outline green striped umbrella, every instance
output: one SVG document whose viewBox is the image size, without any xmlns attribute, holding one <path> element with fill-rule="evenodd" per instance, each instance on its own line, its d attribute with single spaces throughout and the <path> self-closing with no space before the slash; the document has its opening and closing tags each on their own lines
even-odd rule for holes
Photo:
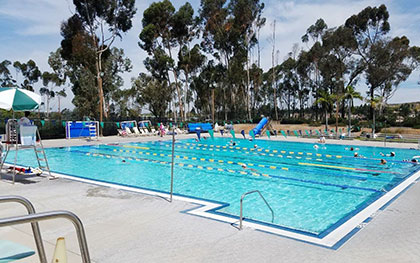
<svg viewBox="0 0 420 263">
<path fill-rule="evenodd" d="M 17 88 L 0 88 L 0 108 L 7 110 L 20 111 L 28 111 L 33 110 L 38 108 L 41 103 L 41 96 L 31 91 L 23 89 Z"/>
</svg>

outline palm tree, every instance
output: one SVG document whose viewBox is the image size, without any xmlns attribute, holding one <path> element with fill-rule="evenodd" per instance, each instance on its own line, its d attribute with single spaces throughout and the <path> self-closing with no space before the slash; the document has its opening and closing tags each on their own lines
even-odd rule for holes
<svg viewBox="0 0 420 263">
<path fill-rule="evenodd" d="M 326 130 L 328 130 L 328 112 L 334 102 L 334 98 L 333 97 L 329 92 L 325 91 L 320 91 L 318 95 L 318 99 L 315 102 L 315 104 L 319 104 L 324 108 L 325 112 L 326 126 Z"/>
<path fill-rule="evenodd" d="M 375 135 L 375 129 L 376 125 L 375 118 L 375 111 L 378 107 L 383 105 L 384 104 L 384 100 L 383 97 L 379 96 L 377 96 L 373 98 L 366 98 L 366 101 L 370 104 L 372 109 L 373 109 L 373 118 L 372 135 L 372 139 Z"/>
<path fill-rule="evenodd" d="M 360 92 L 355 91 L 355 89 L 353 86 L 349 85 L 344 90 L 343 98 L 348 101 L 348 135 L 350 138 L 351 134 L 351 110 L 353 106 L 354 99 L 358 99 L 363 100 L 363 98 L 360 93 Z"/>
</svg>

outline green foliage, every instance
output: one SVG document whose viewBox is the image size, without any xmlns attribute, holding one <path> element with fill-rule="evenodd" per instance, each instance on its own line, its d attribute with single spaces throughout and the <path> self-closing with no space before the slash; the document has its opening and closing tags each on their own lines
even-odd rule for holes
<svg viewBox="0 0 420 263">
<path fill-rule="evenodd" d="M 149 111 L 156 117 L 163 118 L 168 108 L 168 105 L 171 100 L 172 96 L 172 87 L 167 86 L 167 82 L 161 81 L 158 79 L 148 75 L 141 73 L 137 79 L 133 79 L 133 89 L 136 95 L 136 102 L 142 106 L 146 106 Z"/>
</svg>

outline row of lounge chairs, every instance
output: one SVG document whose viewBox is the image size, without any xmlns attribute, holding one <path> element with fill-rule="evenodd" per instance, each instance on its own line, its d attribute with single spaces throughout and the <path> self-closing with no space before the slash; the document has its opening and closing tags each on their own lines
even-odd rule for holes
<svg viewBox="0 0 420 263">
<path fill-rule="evenodd" d="M 125 129 L 119 129 L 117 130 L 119 135 L 123 137 L 132 136 L 130 137 L 139 136 L 147 136 L 156 135 L 159 133 L 153 128 L 152 127 L 150 131 L 146 128 L 141 128 L 135 127 L 129 128 L 131 127 L 125 127 Z"/>
<path fill-rule="evenodd" d="M 294 131 L 286 130 L 288 131 L 281 130 L 277 130 L 279 131 L 274 130 L 274 135 L 280 134 L 287 138 L 288 136 L 305 137 L 309 138 L 312 137 L 322 137 L 322 136 L 326 137 L 330 137 L 343 139 L 349 136 L 342 130 L 342 128 L 339 128 L 337 134 L 335 130 L 328 130 L 326 129 L 323 131 L 319 129 L 311 130 L 292 130 Z"/>
</svg>

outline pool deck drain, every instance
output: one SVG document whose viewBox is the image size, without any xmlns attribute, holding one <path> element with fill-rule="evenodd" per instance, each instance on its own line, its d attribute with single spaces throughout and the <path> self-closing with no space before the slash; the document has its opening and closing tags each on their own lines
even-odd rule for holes
<svg viewBox="0 0 420 263">
<path fill-rule="evenodd" d="M 85 224 L 91 255 L 94 262 L 212 262 L 216 261 L 229 262 L 338 262 L 420 262 L 418 246 L 420 242 L 420 208 L 417 204 L 420 200 L 420 184 L 414 184 L 385 209 L 378 212 L 365 212 L 368 219 L 373 213 L 376 217 L 368 223 L 354 223 L 356 229 L 361 230 L 338 250 L 332 250 L 256 231 L 250 228 L 240 231 L 228 224 L 180 213 L 187 210 L 199 212 L 202 207 L 197 208 L 197 204 L 177 200 L 171 204 L 161 198 L 63 179 L 50 181 L 40 177 L 30 177 L 14 185 L 0 181 L 0 194 L 5 195 L 13 194 L 25 196 L 33 201 L 37 212 L 64 209 L 76 212 Z M 79 251 L 72 226 L 66 222 L 56 220 L 46 223 L 41 223 L 41 228 L 49 255 L 53 254 L 52 244 L 58 236 L 66 236 L 70 258 L 77 259 Z M 13 240 L 34 248 L 29 225 L 0 229 L 0 238 Z M 25 209 L 10 205 L 3 205 L 0 211 L 0 216 L 4 217 L 23 213 Z M 68 143 L 76 145 L 87 144 L 80 140 L 70 141 L 45 141 L 50 146 L 67 146 Z M 120 138 L 107 138 L 95 143 L 117 142 Z M 37 262 L 37 258 L 33 256 L 30 262 Z M 377 204 L 378 208 L 384 204 Z"/>
</svg>

